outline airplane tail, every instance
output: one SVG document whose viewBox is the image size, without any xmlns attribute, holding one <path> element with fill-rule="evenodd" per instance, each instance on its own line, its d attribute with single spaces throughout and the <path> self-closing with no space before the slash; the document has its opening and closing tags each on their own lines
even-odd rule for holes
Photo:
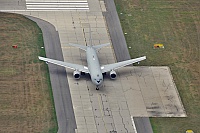
<svg viewBox="0 0 200 133">
<path fill-rule="evenodd" d="M 89 44 L 87 45 L 87 42 L 86 44 L 87 46 L 81 45 L 79 44 L 75 44 L 69 43 L 69 45 L 80 48 L 81 49 L 86 51 L 88 46 L 90 46 L 88 47 L 92 47 L 96 50 L 98 50 L 103 47 L 110 45 L 110 43 L 103 44 L 97 45 L 93 46 L 95 45 L 92 45 L 92 40 L 91 29 L 89 26 Z"/>
</svg>

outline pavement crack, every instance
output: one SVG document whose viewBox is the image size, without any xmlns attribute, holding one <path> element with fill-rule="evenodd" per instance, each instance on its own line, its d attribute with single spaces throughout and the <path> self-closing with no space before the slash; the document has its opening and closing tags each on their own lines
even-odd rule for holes
<svg viewBox="0 0 200 133">
<path fill-rule="evenodd" d="M 119 107 L 119 114 L 122 120 L 122 125 L 123 123 L 124 128 L 126 131 L 128 133 L 128 129 L 127 129 L 125 124 L 124 121 L 124 120 L 122 116 L 120 111 L 121 109 Z"/>
</svg>

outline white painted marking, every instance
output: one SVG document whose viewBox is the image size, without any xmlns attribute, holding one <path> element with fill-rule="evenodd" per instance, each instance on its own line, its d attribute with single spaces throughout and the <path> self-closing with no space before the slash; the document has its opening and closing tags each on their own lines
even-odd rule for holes
<svg viewBox="0 0 200 133">
<path fill-rule="evenodd" d="M 77 6 L 69 5 L 65 6 L 61 5 L 53 5 L 55 6 L 47 5 L 41 5 L 37 6 L 33 5 L 30 5 L 26 7 L 28 8 L 26 9 L 31 8 L 90 8 L 86 5 L 87 6 L 83 5 L 84 6 L 80 5 L 75 5 Z"/>
<path fill-rule="evenodd" d="M 36 11 L 34 12 L 39 11 L 45 11 L 41 9 L 42 10 L 0 10 L 2 12 L 14 12 L 12 13 L 17 12 L 32 12 Z M 64 11 L 76 11 L 79 9 L 75 8 L 77 9 L 64 9 L 66 10 L 61 9 Z M 62 11 L 60 10 L 44 10 L 46 11 L 50 11 L 48 12 L 53 11 Z M 78 10 L 81 11 L 88 12 L 89 11 L 89 7 L 88 10 L 83 9 L 85 10 Z"/>
<path fill-rule="evenodd" d="M 31 0 L 26 0 L 26 6 L 27 10 L 54 10 L 52 11 L 57 10 L 89 10 L 89 8 L 87 0 L 81 1 L 49 1 L 51 0 L 47 1 Z"/>
<path fill-rule="evenodd" d="M 34 3 L 36 2 L 33 3 L 27 2 L 26 5 L 88 5 L 88 3 L 83 2 L 85 3 L 74 3 L 76 2 L 70 3 L 47 3 L 49 2 L 43 3 Z"/>
<path fill-rule="evenodd" d="M 50 2 L 59 3 L 66 2 L 64 3 L 69 2 L 67 3 L 72 2 L 76 2 L 80 3 L 83 2 L 87 2 L 87 0 L 77 1 L 69 0 L 71 1 L 57 1 L 59 0 L 55 1 L 50 1 L 52 0 L 47 1 L 35 0 L 26 0 L 26 2 L 39 2 L 37 3 L 42 2 Z"/>
<path fill-rule="evenodd" d="M 57 10 L 89 10 L 89 8 L 26 8 L 29 10 L 54 10 L 52 11 Z"/>
<path fill-rule="evenodd" d="M 45 7 L 43 8 L 47 7 L 50 8 L 54 8 L 61 7 L 59 8 L 72 7 L 88 7 L 88 5 L 52 5 L 54 6 L 50 5 L 36 5 L 38 6 L 32 5 L 27 5 L 27 7 Z"/>
<path fill-rule="evenodd" d="M 133 119 L 133 116 L 131 116 L 132 123 L 133 127 L 134 133 L 137 133 L 136 127 Z"/>
</svg>

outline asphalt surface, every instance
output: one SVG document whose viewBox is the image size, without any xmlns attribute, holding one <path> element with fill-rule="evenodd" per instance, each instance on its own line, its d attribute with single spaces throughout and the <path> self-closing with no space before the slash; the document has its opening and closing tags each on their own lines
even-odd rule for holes
<svg viewBox="0 0 200 133">
<path fill-rule="evenodd" d="M 56 113 L 58 124 L 58 133 L 75 133 L 76 125 L 74 113 L 69 88 L 66 71 L 64 67 L 56 66 L 58 65 L 48 64 L 51 82 L 54 100 L 54 102 Z M 41 29 L 43 33 L 44 45 L 46 53 L 46 57 L 58 60 L 63 61 L 63 57 L 58 32 L 56 31 L 54 26 L 47 22 L 40 19 L 34 18 L 35 17 L 25 16 L 28 18 L 36 22 Z"/>
<path fill-rule="evenodd" d="M 130 58 L 129 51 L 128 51 L 125 38 L 123 33 L 116 9 L 115 4 L 113 0 L 105 0 L 105 3 L 107 8 L 107 12 L 103 12 L 104 17 L 105 15 L 107 25 L 109 32 L 112 43 L 115 53 L 116 58 L 118 62 L 125 60 L 131 59 Z"/>
<path fill-rule="evenodd" d="M 153 131 L 148 117 L 133 117 L 134 121 L 137 131 L 137 133 L 153 133 Z"/>
<path fill-rule="evenodd" d="M 115 53 L 116 59 L 118 62 L 121 61 L 130 59 L 130 56 L 127 47 L 126 41 L 121 27 L 120 20 L 119 20 L 115 5 L 114 0 L 104 0 L 105 4 L 106 4 L 107 12 L 104 12 L 103 14 L 105 17 L 107 25 L 111 39 Z M 133 118 L 137 131 L 137 133 L 153 133 L 152 127 L 151 126 L 150 121 L 148 117 L 136 117 L 134 118 Z"/>
</svg>

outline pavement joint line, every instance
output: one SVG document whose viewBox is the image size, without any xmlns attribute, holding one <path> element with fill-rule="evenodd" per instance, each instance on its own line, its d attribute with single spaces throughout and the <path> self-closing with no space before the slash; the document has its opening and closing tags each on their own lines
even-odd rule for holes
<svg viewBox="0 0 200 133">
<path fill-rule="evenodd" d="M 145 94 L 141 93 L 143 101 L 144 101 L 145 106 L 146 106 L 145 97 L 144 99 L 144 95 Z M 138 77 L 137 79 L 136 80 L 139 86 L 140 90 L 140 92 L 142 92 L 141 87 L 139 83 Z M 134 73 L 136 73 L 135 67 L 134 69 Z M 148 114 L 147 108 L 146 110 L 147 114 Z M 142 72 L 141 75 L 139 77 L 142 77 Z M 131 118 L 132 120 L 132 117 Z"/>
<path fill-rule="evenodd" d="M 99 104 L 100 110 L 102 117 L 102 118 L 106 132 L 108 132 L 108 131 L 105 124 L 104 117 L 103 108 L 102 107 L 100 97 L 102 96 L 99 94 L 97 94 L 98 98 L 98 102 Z"/>
<path fill-rule="evenodd" d="M 164 104 L 163 98 L 161 97 L 161 93 L 158 88 L 159 88 L 155 79 L 155 76 L 152 69 L 151 68 L 150 66 L 151 73 L 153 77 L 153 79 L 155 83 L 157 90 L 159 94 L 159 96 L 162 102 L 162 106 L 164 110 L 164 112 L 167 112 Z"/>
</svg>

